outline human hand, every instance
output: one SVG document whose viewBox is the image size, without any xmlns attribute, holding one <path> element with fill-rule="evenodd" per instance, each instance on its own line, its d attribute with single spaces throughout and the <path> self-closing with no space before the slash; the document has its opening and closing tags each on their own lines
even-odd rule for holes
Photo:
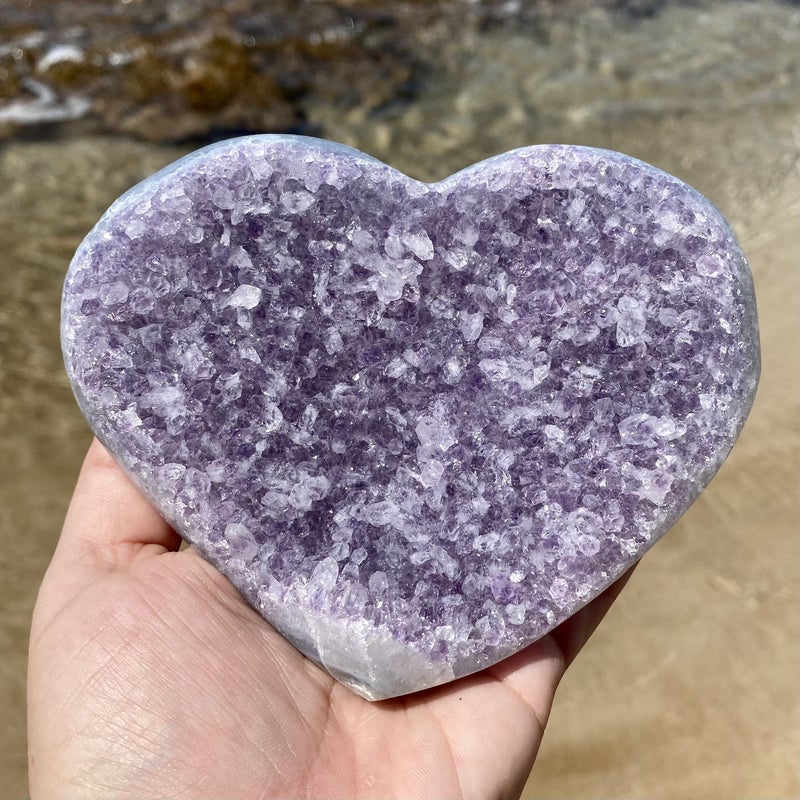
<svg viewBox="0 0 800 800">
<path fill-rule="evenodd" d="M 520 795 L 536 755 L 559 679 L 621 589 L 626 576 L 549 635 L 509 659 L 465 679 L 409 696 L 370 704 L 354 694 L 289 645 L 242 598 L 225 577 L 190 548 L 179 552 L 180 539 L 153 509 L 97 441 L 87 455 L 54 557 L 41 587 L 33 617 L 28 680 L 30 793 L 33 800 L 96 798 L 200 798 L 238 800 L 277 798 L 427 798 L 512 798 Z"/>
</svg>

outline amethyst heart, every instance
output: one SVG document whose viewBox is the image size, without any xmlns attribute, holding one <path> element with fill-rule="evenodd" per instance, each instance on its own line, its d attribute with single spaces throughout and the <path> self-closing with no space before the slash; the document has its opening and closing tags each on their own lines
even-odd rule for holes
<svg viewBox="0 0 800 800">
<path fill-rule="evenodd" d="M 254 607 L 298 648 L 366 698 L 384 698 L 432 686 L 491 665 L 542 636 L 608 586 L 670 527 L 710 480 L 734 444 L 753 400 L 760 366 L 754 291 L 746 261 L 725 221 L 708 201 L 677 179 L 625 155 L 582 147 L 538 146 L 505 153 L 432 185 L 418 182 L 355 150 L 323 141 L 289 136 L 254 136 L 223 142 L 188 156 L 137 186 L 115 202 L 77 250 L 64 289 L 62 336 L 67 372 L 92 428 L 172 525 L 230 579 Z"/>
</svg>

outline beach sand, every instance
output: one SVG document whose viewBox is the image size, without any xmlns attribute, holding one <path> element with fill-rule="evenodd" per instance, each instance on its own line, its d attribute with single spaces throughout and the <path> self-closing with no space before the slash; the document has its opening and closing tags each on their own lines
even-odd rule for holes
<svg viewBox="0 0 800 800">
<path fill-rule="evenodd" d="M 540 755 L 524 795 L 531 800 L 569 800 L 573 798 L 657 800 L 786 799 L 799 797 L 800 710 L 797 697 L 800 671 L 800 574 L 798 425 L 800 420 L 800 193 L 775 198 L 772 208 L 742 240 L 754 273 L 759 305 L 763 360 L 761 384 L 751 416 L 731 456 L 699 500 L 640 563 L 624 592 L 563 681 Z"/>
<path fill-rule="evenodd" d="M 549 729 L 524 797 L 539 800 L 622 798 L 790 800 L 800 793 L 797 756 L 800 751 L 797 678 L 800 673 L 798 494 L 799 346 L 800 340 L 800 191 L 787 191 L 758 203 L 757 215 L 742 227 L 741 240 L 752 266 L 757 289 L 763 348 L 762 380 L 754 409 L 738 444 L 712 484 L 673 530 L 645 557 L 615 607 L 567 675 L 557 697 Z M 72 485 L 89 436 L 62 373 L 58 348 L 58 302 L 63 269 L 82 233 L 119 189 L 174 157 L 174 150 L 111 142 L 83 142 L 62 146 L 36 144 L 0 156 L 0 177 L 8 181 L 17 159 L 41 191 L 50 181 L 60 189 L 58 215 L 51 207 L 15 220 L 5 243 L 3 329 L 18 331 L 2 351 L 15 357 L 6 362 L 0 409 L 5 455 L 0 466 L 0 605 L 0 705 L 5 711 L 0 733 L 0 772 L 6 779 L 2 796 L 23 797 L 25 787 L 24 687 L 28 623 L 37 587 L 51 554 Z M 4 219 L 25 205 L 26 197 L 5 195 Z"/>
</svg>

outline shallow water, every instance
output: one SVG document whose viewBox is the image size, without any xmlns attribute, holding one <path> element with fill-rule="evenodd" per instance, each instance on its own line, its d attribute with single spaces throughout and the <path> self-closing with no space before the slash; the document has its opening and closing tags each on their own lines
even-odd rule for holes
<svg viewBox="0 0 800 800">
<path fill-rule="evenodd" d="M 0 4 L 0 414 L 0 575 L 0 703 L 7 711 L 0 732 L 0 770 L 8 797 L 25 795 L 24 672 L 29 616 L 89 434 L 66 384 L 58 344 L 59 295 L 64 272 L 76 245 L 117 194 L 198 143 L 245 130 L 291 130 L 313 133 L 353 144 L 422 179 L 433 179 L 511 147 L 548 141 L 573 142 L 622 150 L 673 172 L 708 195 L 731 220 L 751 260 L 759 296 L 765 373 L 753 415 L 734 454 L 699 502 L 644 562 L 612 614 L 566 680 L 526 796 L 533 798 L 796 797 L 800 792 L 795 677 L 800 660 L 792 608 L 800 596 L 796 572 L 798 435 L 798 362 L 800 247 L 800 9 L 795 2 L 438 2 L 270 3 L 268 14 L 247 0 L 235 0 L 212 14 L 210 4 L 171 0 L 150 13 L 142 2 L 28 2 Z"/>
</svg>

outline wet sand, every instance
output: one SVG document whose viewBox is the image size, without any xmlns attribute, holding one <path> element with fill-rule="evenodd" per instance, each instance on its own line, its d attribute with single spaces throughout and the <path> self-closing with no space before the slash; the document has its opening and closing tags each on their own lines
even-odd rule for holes
<svg viewBox="0 0 800 800">
<path fill-rule="evenodd" d="M 674 9 L 656 21 L 638 23 L 603 45 L 604 21 L 589 14 L 579 31 L 550 30 L 549 45 L 530 50 L 524 39 L 486 33 L 460 45 L 472 60 L 448 59 L 451 68 L 433 76 L 412 103 L 373 114 L 357 108 L 345 113 L 324 104 L 304 109 L 314 126 L 328 136 L 360 147 L 420 178 L 438 178 L 478 159 L 517 145 L 559 140 L 620 149 L 672 171 L 708 195 L 730 219 L 753 266 L 761 318 L 763 373 L 756 404 L 739 443 L 713 483 L 673 530 L 643 560 L 622 596 L 562 684 L 541 753 L 524 795 L 531 800 L 721 800 L 793 800 L 800 795 L 800 585 L 800 368 L 800 102 L 797 88 L 797 11 L 766 2 L 760 27 L 752 15 L 759 4 L 735 4 L 711 22 L 692 9 Z M 28 626 L 37 588 L 48 562 L 89 434 L 69 391 L 58 350 L 60 284 L 73 250 L 104 209 L 122 190 L 183 153 L 185 148 L 136 142 L 116 137 L 87 137 L 0 145 L 0 475 L 0 759 L 1 797 L 25 796 L 24 691 Z M 586 62 L 568 75 L 558 53 L 584 36 L 570 63 Z M 659 62 L 661 39 L 679 50 L 670 63 Z M 745 61 L 728 62 L 730 45 L 749 49 Z M 684 84 L 703 79 L 694 95 Z M 597 97 L 616 98 L 604 108 Z"/>
<path fill-rule="evenodd" d="M 564 680 L 540 757 L 524 796 L 536 800 L 583 798 L 747 798 L 777 800 L 797 797 L 800 786 L 796 756 L 800 750 L 797 679 L 800 669 L 798 618 L 798 469 L 800 268 L 800 183 L 791 190 L 761 201 L 759 215 L 745 226 L 741 238 L 752 265 L 758 292 L 764 362 L 761 385 L 753 413 L 732 455 L 707 491 L 671 532 L 646 557 L 610 615 Z M 0 175 L 6 180 L 16 158 L 45 186 L 54 180 L 62 192 L 58 219 L 35 214 L 25 222 L 17 217 L 8 268 L 16 263 L 18 279 L 4 286 L 3 330 L 19 326 L 27 336 L 14 336 L 16 362 L 5 361 L 2 400 L 5 457 L 0 468 L 0 572 L 3 576 L 0 627 L 0 702 L 7 713 L 0 734 L 0 773 L 7 777 L 8 797 L 22 796 L 25 787 L 24 678 L 27 629 L 36 588 L 56 540 L 58 528 L 88 435 L 62 375 L 57 346 L 58 298 L 62 268 L 86 225 L 123 185 L 172 158 L 174 151 L 123 145 L 114 164 L 116 181 L 101 177 L 109 163 L 99 163 L 97 142 L 70 146 L 30 145 L 26 152 L 4 153 Z M 11 196 L 19 208 L 26 198 Z M 59 174 L 57 157 L 67 161 Z"/>
<path fill-rule="evenodd" d="M 533 800 L 569 800 L 573 798 L 657 800 L 788 799 L 800 796 L 800 705 L 797 698 L 800 669 L 800 578 L 798 421 L 800 417 L 800 190 L 773 199 L 771 207 L 742 239 L 754 273 L 759 304 L 763 361 L 761 385 L 752 414 L 734 451 L 706 491 L 666 537 L 641 561 L 624 593 L 563 681 L 544 743 L 524 796 Z"/>
</svg>

